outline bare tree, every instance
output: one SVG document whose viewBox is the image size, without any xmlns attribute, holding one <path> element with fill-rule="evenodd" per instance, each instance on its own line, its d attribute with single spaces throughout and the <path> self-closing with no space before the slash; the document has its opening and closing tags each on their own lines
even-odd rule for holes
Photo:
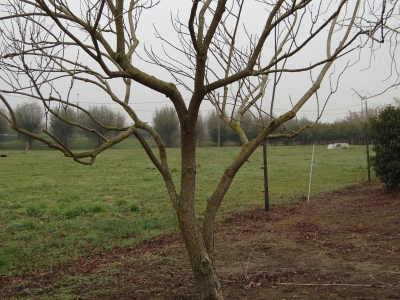
<svg viewBox="0 0 400 300">
<path fill-rule="evenodd" d="M 57 114 L 50 115 L 50 132 L 59 139 L 59 141 L 65 145 L 65 147 L 68 147 L 68 138 L 70 138 L 75 131 L 76 127 L 67 123 L 62 120 L 63 119 L 73 122 L 76 122 L 76 117 L 77 119 L 76 112 L 72 108 L 66 107 L 61 107 L 56 110 Z M 58 118 L 61 117 L 62 119 Z"/>
<path fill-rule="evenodd" d="M 94 130 L 87 132 L 87 136 L 92 142 L 95 147 L 101 146 L 104 141 L 104 137 L 106 138 L 115 137 L 118 132 L 112 128 L 123 128 L 125 125 L 125 119 L 119 112 L 115 112 L 108 107 L 104 105 L 94 106 L 89 107 L 87 111 L 89 114 L 82 113 L 78 122 L 82 122 L 86 128 L 91 128 Z"/>
<path fill-rule="evenodd" d="M 207 117 L 207 127 L 209 136 L 214 143 L 216 144 L 214 145 L 224 146 L 227 141 L 229 141 L 230 131 L 232 131 L 227 124 L 220 120 L 219 116 L 217 115 L 216 111 L 210 111 Z"/>
<path fill-rule="evenodd" d="M 0 106 L 0 134 L 5 134 L 7 131 L 8 123 L 6 118 L 4 117 L 8 114 L 7 113 L 6 109 L 2 106 Z"/>
<path fill-rule="evenodd" d="M 207 132 L 206 131 L 206 126 L 204 117 L 200 114 L 199 113 L 198 119 L 196 125 L 196 130 L 195 134 L 196 136 L 197 144 L 199 144 L 199 142 L 203 141 L 206 136 Z"/>
<path fill-rule="evenodd" d="M 280 135 L 273 132 L 295 116 L 304 104 L 315 98 L 319 117 L 328 99 L 337 90 L 340 76 L 352 63 L 345 57 L 352 53 L 359 53 L 364 46 L 371 45 L 370 52 L 384 42 L 397 1 L 355 0 L 327 1 L 323 0 L 279 1 L 260 0 L 256 1 L 233 0 L 175 1 L 173 5 L 185 15 L 172 15 L 171 19 L 176 39 L 164 33 L 165 22 L 156 34 L 163 47 L 151 48 L 139 48 L 139 20 L 142 15 L 157 22 L 160 17 L 156 1 L 91 0 L 79 1 L 28 1 L 4 0 L 0 5 L 3 14 L 1 36 L 1 98 L 10 112 L 9 122 L 16 131 L 41 141 L 83 164 L 92 164 L 98 154 L 134 134 L 162 176 L 179 223 L 201 299 L 224 299 L 214 265 L 214 224 L 217 212 L 238 170 L 265 139 L 279 136 L 292 137 L 311 125 L 303 126 L 295 132 Z M 214 193 L 208 197 L 202 225 L 198 223 L 194 207 L 196 183 L 196 127 L 200 106 L 205 101 L 211 102 L 222 120 L 236 132 L 242 144 L 242 148 L 222 176 Z M 29 133 L 19 126 L 7 97 L 9 93 L 29 96 L 42 102 L 48 113 L 55 114 L 49 104 L 56 102 L 71 106 L 87 115 L 100 127 L 121 132 L 116 137 L 108 138 L 92 127 L 74 124 L 82 129 L 96 134 L 103 142 L 91 151 L 74 152 L 61 143 L 50 133 L 45 131 L 53 140 Z M 131 103 L 131 89 L 134 84 L 140 84 L 168 98 L 177 113 L 180 125 L 182 167 L 179 191 L 169 169 L 165 145 L 154 128 L 140 118 Z M 94 89 L 100 89 L 115 103 L 125 110 L 133 121 L 133 125 L 122 128 L 103 124 L 81 106 L 72 103 L 70 95 L 74 93 L 76 81 L 82 82 Z M 272 117 L 279 85 L 288 74 L 299 79 L 309 78 L 309 84 L 291 98 L 292 108 L 277 117 Z M 243 129 L 242 119 L 247 111 L 255 116 L 269 114 L 257 136 L 250 141 Z M 148 132 L 157 144 L 158 152 L 152 150 L 138 129 Z M 317 92 L 326 77 L 328 92 L 323 101 Z M 165 71 L 170 75 L 170 82 L 163 80 Z M 142 39 L 150 38 L 148 34 L 143 34 Z M 158 73 L 157 67 L 163 69 L 164 73 Z M 343 66 L 334 63 L 340 59 Z M 264 109 L 268 100 L 269 109 Z M 120 85 L 114 86 L 119 79 Z"/>
<path fill-rule="evenodd" d="M 7 112 L 5 108 L 1 105 L 0 108 L 0 145 L 4 142 L 5 138 L 4 139 L 4 134 L 6 134 L 8 127 L 8 123 L 6 118 L 5 117 L 7 114 Z"/>
<path fill-rule="evenodd" d="M 41 105 L 35 101 L 32 100 L 22 104 L 18 105 L 17 106 L 14 111 L 15 120 L 16 120 L 18 128 L 20 128 L 24 131 L 31 133 L 32 135 L 39 130 L 41 125 L 43 124 L 44 116 L 43 109 Z M 24 136 L 24 132 L 16 130 L 23 135 L 21 135 L 22 139 L 26 141 L 26 150 L 30 150 L 33 149 L 33 141 L 35 140 L 33 136 L 25 135 Z"/>
<path fill-rule="evenodd" d="M 160 135 L 161 139 L 164 141 L 166 148 L 171 148 L 173 145 L 175 140 L 178 136 L 179 126 L 179 122 L 178 117 L 174 108 L 172 107 L 163 107 L 158 109 L 154 112 L 153 119 L 152 118 L 154 128 Z"/>
</svg>

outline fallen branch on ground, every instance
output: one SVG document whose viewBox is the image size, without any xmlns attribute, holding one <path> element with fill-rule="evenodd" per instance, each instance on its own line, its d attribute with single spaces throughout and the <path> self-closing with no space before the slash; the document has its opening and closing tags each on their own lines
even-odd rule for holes
<svg viewBox="0 0 400 300">
<path fill-rule="evenodd" d="M 305 284 L 299 283 L 278 283 L 279 285 L 283 285 L 300 286 L 343 286 L 362 287 L 378 287 L 377 285 L 363 284 L 345 284 L 335 283 L 327 284 L 309 283 L 303 283 Z M 383 286 L 378 286 L 381 287 Z"/>
</svg>

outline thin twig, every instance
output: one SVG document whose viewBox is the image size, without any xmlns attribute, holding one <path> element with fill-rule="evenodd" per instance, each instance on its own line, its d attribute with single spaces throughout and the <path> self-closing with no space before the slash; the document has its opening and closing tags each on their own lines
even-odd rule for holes
<svg viewBox="0 0 400 300">
<path fill-rule="evenodd" d="M 279 285 L 298 286 L 343 286 L 362 287 L 378 287 L 377 285 L 363 284 L 345 284 L 335 283 L 327 284 L 309 283 L 303 283 L 305 284 L 299 283 L 278 283 Z M 379 287 L 381 287 L 380 285 Z"/>
<path fill-rule="evenodd" d="M 254 249 L 255 248 L 253 248 L 250 253 L 248 259 L 246 266 L 245 274 L 245 278 L 248 279 L 247 274 L 249 263 L 251 255 Z"/>
<path fill-rule="evenodd" d="M 223 282 L 230 283 L 234 283 L 237 281 L 233 280 L 225 280 L 221 279 L 218 281 Z"/>
</svg>

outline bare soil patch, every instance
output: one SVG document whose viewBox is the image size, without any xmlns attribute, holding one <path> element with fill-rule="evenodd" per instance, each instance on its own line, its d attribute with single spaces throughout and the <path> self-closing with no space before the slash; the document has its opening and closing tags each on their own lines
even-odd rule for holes
<svg viewBox="0 0 400 300">
<path fill-rule="evenodd" d="M 226 221 L 216 227 L 216 267 L 222 283 L 226 299 L 400 299 L 400 192 L 389 193 L 377 182 L 359 185 L 312 199 L 308 204 L 304 199 L 297 203 L 274 206 L 268 214 L 259 208 L 233 215 Z M 69 266 L 56 267 L 51 270 L 43 270 L 12 278 L 2 278 L 0 282 L 0 299 L 196 299 L 196 290 L 185 250 L 180 235 L 159 236 L 150 241 L 129 249 L 116 249 L 112 252 L 86 258 Z"/>
</svg>

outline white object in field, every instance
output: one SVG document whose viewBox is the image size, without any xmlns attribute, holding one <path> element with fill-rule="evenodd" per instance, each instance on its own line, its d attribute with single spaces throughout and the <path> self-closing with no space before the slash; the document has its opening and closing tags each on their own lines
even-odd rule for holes
<svg viewBox="0 0 400 300">
<path fill-rule="evenodd" d="M 329 144 L 327 148 L 327 149 L 331 150 L 332 149 L 346 149 L 350 148 L 350 145 L 347 143 L 336 143 L 332 144 Z"/>
</svg>

